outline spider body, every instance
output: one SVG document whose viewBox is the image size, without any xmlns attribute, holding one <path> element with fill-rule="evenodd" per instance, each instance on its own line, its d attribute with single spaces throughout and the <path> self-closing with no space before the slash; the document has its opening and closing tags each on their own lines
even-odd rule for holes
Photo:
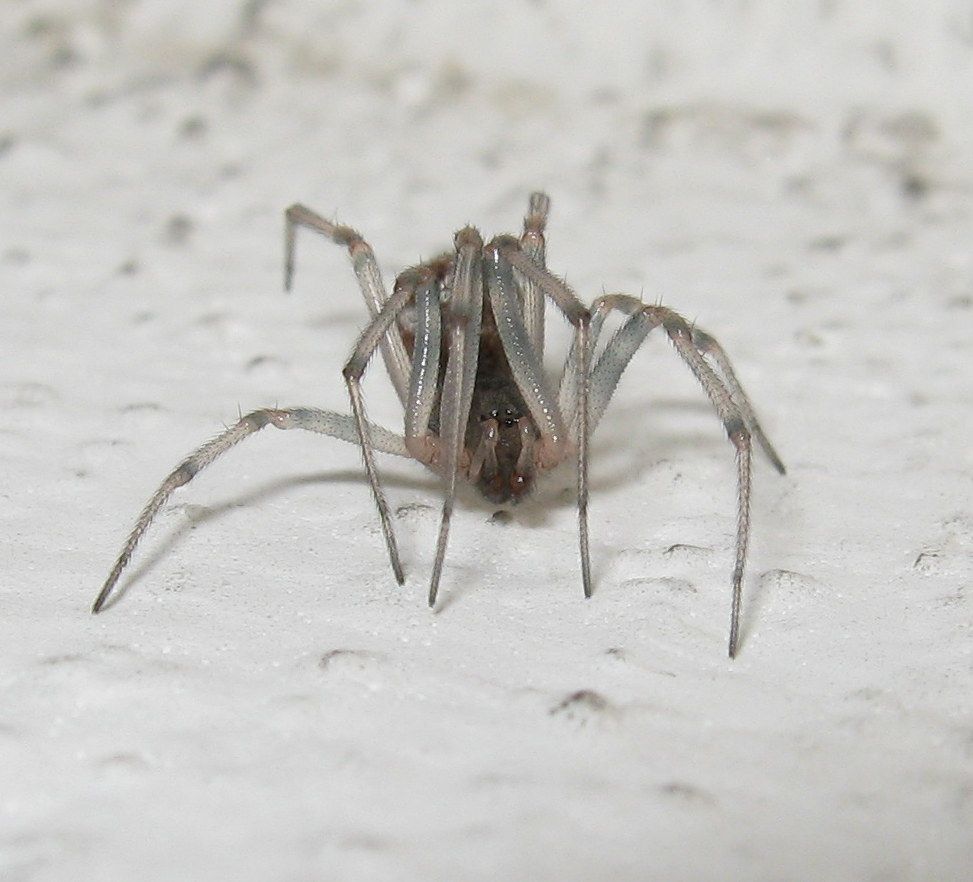
<svg viewBox="0 0 973 882">
<path fill-rule="evenodd" d="M 484 310 L 476 374 L 474 380 L 470 411 L 464 439 L 466 453 L 470 459 L 467 477 L 487 500 L 498 504 L 518 501 L 533 488 L 535 467 L 530 453 L 539 436 L 539 432 L 518 389 L 496 329 L 492 311 L 487 304 Z"/>
<path fill-rule="evenodd" d="M 347 248 L 371 317 L 342 371 L 351 403 L 350 415 L 307 407 L 255 410 L 192 453 L 171 472 L 143 509 L 93 607 L 95 613 L 105 605 L 143 534 L 172 493 L 236 444 L 268 425 L 281 429 L 303 429 L 358 444 L 379 516 L 392 569 L 398 582 L 405 581 L 389 511 L 375 461 L 375 451 L 416 459 L 443 477 L 444 501 L 428 600 L 434 606 L 443 569 L 458 480 L 473 484 L 491 503 L 517 502 L 532 489 L 536 476 L 572 458 L 576 463 L 581 573 L 585 596 L 591 595 L 587 508 L 588 442 L 632 357 L 652 330 L 661 327 L 712 402 L 735 449 L 737 465 L 737 521 L 729 651 L 732 658 L 738 645 L 742 582 L 750 528 L 751 445 L 754 438 L 781 474 L 785 468 L 767 439 L 725 353 L 713 337 L 690 324 L 671 309 L 620 294 L 600 296 L 588 309 L 565 283 L 546 269 L 544 234 L 550 202 L 546 194 L 533 193 L 520 238 L 501 234 L 485 244 L 475 228 L 465 227 L 455 234 L 453 251 L 400 273 L 389 295 L 370 247 L 356 230 L 333 223 L 299 204 L 286 211 L 286 286 L 290 288 L 297 228 L 306 227 Z M 366 420 L 361 384 L 367 364 L 379 350 L 406 415 L 401 436 Z M 543 369 L 545 302 L 549 300 L 572 325 L 575 334 L 562 374 L 555 382 Z M 622 325 L 599 347 L 605 319 L 613 312 L 622 313 Z"/>
<path fill-rule="evenodd" d="M 470 408 L 459 456 L 461 476 L 476 487 L 485 498 L 496 504 L 516 503 L 534 487 L 534 468 L 530 450 L 540 434 L 520 393 L 506 356 L 490 301 L 483 299 L 476 367 L 473 381 Z M 440 304 L 440 327 L 447 327 L 450 321 L 449 298 L 454 266 L 453 255 L 446 254 L 421 267 L 407 270 L 397 277 L 397 286 L 416 284 L 416 275 L 426 270 L 435 281 L 437 298 Z M 407 354 L 414 361 L 417 335 L 414 304 L 410 304 L 399 317 L 399 327 Z M 442 381 L 448 367 L 448 353 L 444 347 L 440 353 L 440 383 L 430 416 L 429 429 L 434 438 L 440 436 L 440 417 Z M 428 465 L 438 470 L 439 460 L 435 457 Z"/>
</svg>

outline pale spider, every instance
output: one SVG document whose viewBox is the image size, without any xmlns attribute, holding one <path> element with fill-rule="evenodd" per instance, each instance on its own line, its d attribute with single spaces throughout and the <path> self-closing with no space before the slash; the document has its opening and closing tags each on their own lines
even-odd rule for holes
<svg viewBox="0 0 973 882">
<path fill-rule="evenodd" d="M 750 528 L 751 438 L 755 438 L 779 473 L 785 468 L 767 439 L 722 347 L 709 335 L 670 309 L 621 294 L 600 296 L 588 310 L 567 285 L 545 268 L 545 231 L 550 198 L 535 192 L 530 198 L 521 238 L 501 234 L 485 245 L 478 231 L 468 226 L 454 235 L 454 250 L 398 274 L 391 296 L 387 295 L 373 251 L 356 230 L 330 222 L 299 203 L 286 210 L 285 288 L 291 285 L 297 227 L 309 228 L 348 248 L 371 318 L 342 371 L 351 401 L 351 415 L 304 407 L 255 410 L 189 455 L 167 477 L 140 514 L 94 604 L 95 614 L 105 605 L 145 531 L 173 492 L 241 441 L 266 426 L 315 432 L 360 445 L 396 581 L 405 582 L 388 506 L 375 465 L 375 450 L 415 459 L 443 476 L 445 496 L 428 598 L 431 607 L 436 602 L 458 480 L 470 482 L 492 503 L 516 502 L 531 489 L 536 475 L 576 457 L 581 573 L 585 597 L 591 596 L 587 506 L 588 439 L 600 420 L 624 370 L 651 330 L 661 326 L 712 402 L 736 451 L 738 490 L 735 562 L 733 570 L 729 656 L 737 651 L 743 575 Z M 380 352 L 406 415 L 402 436 L 366 420 L 361 387 L 364 370 L 377 348 Z M 573 341 L 556 392 L 543 367 L 545 296 L 574 327 Z M 593 356 L 608 315 L 616 309 L 626 318 L 594 360 Z"/>
</svg>

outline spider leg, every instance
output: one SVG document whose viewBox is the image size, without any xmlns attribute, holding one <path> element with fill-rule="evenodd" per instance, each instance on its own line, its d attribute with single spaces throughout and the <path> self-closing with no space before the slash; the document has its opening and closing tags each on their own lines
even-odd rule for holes
<svg viewBox="0 0 973 882">
<path fill-rule="evenodd" d="M 372 248 L 357 231 L 349 227 L 335 224 L 303 205 L 296 203 L 287 209 L 285 215 L 285 289 L 290 291 L 293 278 L 295 265 L 296 233 L 298 227 L 305 227 L 325 236 L 335 243 L 347 247 L 362 294 L 373 319 L 378 315 L 388 298 L 378 265 Z M 409 356 L 397 324 L 392 322 L 380 344 L 382 356 L 393 385 L 404 406 L 407 400 L 409 379 Z"/>
<path fill-rule="evenodd" d="M 92 608 L 92 613 L 98 613 L 108 600 L 141 539 L 160 510 L 175 490 L 191 481 L 199 472 L 246 438 L 268 425 L 283 429 L 298 428 L 359 444 L 358 429 L 350 415 L 310 408 L 264 409 L 254 411 L 240 418 L 238 422 L 191 453 L 169 474 L 142 510 Z M 369 424 L 369 435 L 377 450 L 409 457 L 404 439 L 379 426 Z"/>
<path fill-rule="evenodd" d="M 524 219 L 524 229 L 520 241 L 520 247 L 536 266 L 545 268 L 545 240 L 544 233 L 550 206 L 550 199 L 545 193 L 535 192 L 530 196 L 527 214 Z M 522 294 L 522 307 L 527 334 L 535 351 L 542 360 L 545 348 L 544 331 L 544 292 L 519 270 L 515 270 L 514 274 Z"/>
<path fill-rule="evenodd" d="M 439 454 L 439 438 L 428 430 L 436 400 L 440 363 L 440 352 L 442 339 L 441 320 L 440 280 L 430 267 L 421 267 L 400 275 L 398 284 L 414 276 L 415 302 L 416 322 L 409 387 L 405 410 L 405 442 L 414 458 L 428 465 L 433 465 Z"/>
<path fill-rule="evenodd" d="M 589 341 L 590 312 L 565 283 L 535 263 L 514 238 L 501 236 L 494 239 L 487 249 L 487 287 L 499 334 L 515 381 L 541 434 L 534 459 L 540 469 L 551 468 L 564 460 L 575 443 L 577 450 L 579 541 L 584 595 L 590 598 L 592 591 L 590 564 L 588 518 L 588 404 L 590 348 Z M 554 303 L 575 327 L 574 347 L 577 353 L 578 398 L 576 435 L 572 439 L 543 368 L 542 355 L 533 346 L 521 315 L 515 272 L 520 274 Z"/>
<path fill-rule="evenodd" d="M 699 351 L 712 357 L 724 379 L 726 385 L 738 407 L 749 430 L 777 471 L 782 475 L 786 473 L 785 467 L 760 425 L 751 401 L 740 384 L 730 361 L 722 347 L 711 335 L 699 328 L 693 326 L 692 331 L 693 343 Z"/>
<path fill-rule="evenodd" d="M 417 297 L 418 273 L 408 273 L 400 276 L 391 296 L 361 334 L 350 357 L 344 367 L 343 372 L 359 437 L 366 472 L 379 515 L 392 569 L 398 584 L 404 584 L 404 576 L 392 526 L 390 510 L 381 485 L 374 456 L 374 450 L 369 431 L 370 424 L 366 418 L 361 383 L 368 362 L 387 334 L 401 311 Z M 411 407 L 407 404 L 407 413 L 411 412 Z"/>
<path fill-rule="evenodd" d="M 636 298 L 625 295 L 609 295 L 595 300 L 592 325 L 599 334 L 606 315 L 614 308 L 630 316 L 607 345 L 591 372 L 591 424 L 597 425 L 627 365 L 648 334 L 655 328 L 661 326 L 712 402 L 736 451 L 737 473 L 737 520 L 735 560 L 732 576 L 732 604 L 728 651 L 731 658 L 736 654 L 739 638 L 739 622 L 742 599 L 742 583 L 749 541 L 751 484 L 752 436 L 757 437 L 772 463 L 782 472 L 784 466 L 763 434 L 752 407 L 723 351 L 709 335 L 691 327 L 680 315 L 665 307 L 644 304 Z M 707 360 L 705 354 L 712 354 L 724 376 L 722 378 Z"/>
<path fill-rule="evenodd" d="M 592 305 L 591 348 L 595 348 L 607 315 L 615 309 L 630 317 L 609 342 L 592 371 L 590 411 L 591 432 L 597 427 L 627 365 L 652 329 L 664 324 L 671 339 L 672 333 L 667 322 L 677 324 L 689 330 L 693 346 L 700 354 L 712 357 L 718 370 L 714 372 L 709 362 L 704 362 L 720 385 L 722 395 L 730 398 L 747 429 L 758 442 L 769 460 L 782 475 L 786 469 L 761 427 L 752 404 L 739 381 L 729 359 L 720 345 L 710 334 L 690 324 L 675 312 L 665 307 L 647 305 L 631 295 L 616 294 L 599 297 Z M 689 358 L 677 344 L 677 349 L 690 366 Z M 568 358 L 574 357 L 573 349 Z"/>
<path fill-rule="evenodd" d="M 435 559 L 431 576 L 428 598 L 430 608 L 435 604 L 444 563 L 451 519 L 455 500 L 457 477 L 471 405 L 479 351 L 483 304 L 482 267 L 482 239 L 475 229 L 468 227 L 455 234 L 456 259 L 445 332 L 447 336 L 448 359 L 441 392 L 440 417 L 440 437 L 445 451 L 444 474 L 446 485 Z"/>
<path fill-rule="evenodd" d="M 580 370 L 579 359 L 579 348 L 575 339 L 571 346 L 562 372 L 558 399 L 561 412 L 566 415 L 569 421 L 569 430 L 576 435 L 579 412 L 578 402 L 581 380 L 585 374 Z M 589 328 L 589 365 L 598 344 L 605 320 L 612 308 L 605 306 L 604 301 L 610 298 L 602 297 L 595 301 L 591 314 L 591 320 Z M 589 434 L 593 433 L 599 422 L 607 402 L 600 384 L 593 384 L 589 375 L 589 404 L 588 408 Z M 622 371 L 640 344 L 641 340 L 622 363 Z M 609 399 L 614 389 L 613 385 L 608 392 Z M 618 378 L 614 378 L 617 385 Z"/>
</svg>

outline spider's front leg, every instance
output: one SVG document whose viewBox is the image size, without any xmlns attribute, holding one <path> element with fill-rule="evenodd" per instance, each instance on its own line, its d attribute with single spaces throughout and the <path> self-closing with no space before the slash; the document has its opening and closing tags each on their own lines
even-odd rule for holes
<svg viewBox="0 0 973 882">
<path fill-rule="evenodd" d="M 438 345 L 433 342 L 432 315 L 438 308 L 438 284 L 434 270 L 426 265 L 400 275 L 391 296 L 361 334 L 343 372 L 350 399 L 366 472 L 379 515 L 392 569 L 398 584 L 404 584 L 404 574 L 394 534 L 389 506 L 380 482 L 362 394 L 361 383 L 368 362 L 404 309 L 415 301 L 418 308 L 418 321 L 424 325 L 423 337 L 415 347 L 408 396 L 406 400 L 406 446 L 413 457 L 427 464 L 432 464 L 436 451 L 434 441 L 423 428 L 427 429 L 435 393 L 435 378 L 438 372 Z"/>
<path fill-rule="evenodd" d="M 430 607 L 435 605 L 444 562 L 456 490 L 457 477 L 463 462 L 465 432 L 470 412 L 479 354 L 483 304 L 482 275 L 482 239 L 478 231 L 471 227 L 466 227 L 455 235 L 455 263 L 445 331 L 448 356 L 440 397 L 440 439 L 445 455 L 442 467 L 446 483 L 436 554 L 430 581 L 428 600 Z"/>
<path fill-rule="evenodd" d="M 577 491 L 580 553 L 583 588 L 586 598 L 592 595 L 588 517 L 589 359 L 591 350 L 589 340 L 590 312 L 566 284 L 543 267 L 516 240 L 506 236 L 494 238 L 487 249 L 487 287 L 498 330 L 513 376 L 540 434 L 533 456 L 538 469 L 545 470 L 555 467 L 573 452 L 577 450 Z M 543 368 L 543 351 L 532 344 L 530 333 L 523 317 L 524 303 L 518 278 L 549 298 L 575 328 L 575 337 L 572 350 L 576 354 L 575 367 L 577 374 L 577 418 L 569 429 Z M 540 202 L 535 210 L 541 220 L 535 222 L 539 236 L 546 213 L 546 202 Z M 537 200 L 547 200 L 540 193 Z"/>
</svg>

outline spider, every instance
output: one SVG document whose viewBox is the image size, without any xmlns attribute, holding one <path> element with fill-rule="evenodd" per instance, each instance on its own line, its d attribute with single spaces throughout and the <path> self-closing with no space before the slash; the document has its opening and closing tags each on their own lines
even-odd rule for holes
<svg viewBox="0 0 973 882">
<path fill-rule="evenodd" d="M 389 509 L 375 462 L 375 451 L 416 459 L 443 478 L 444 500 L 428 595 L 429 606 L 436 606 L 458 481 L 470 482 L 493 503 L 516 502 L 530 492 L 536 477 L 572 458 L 576 463 L 581 575 L 585 597 L 592 596 L 588 524 L 588 442 L 632 357 L 652 330 L 660 326 L 712 402 L 735 449 L 737 470 L 737 512 L 729 648 L 731 659 L 737 652 L 743 576 L 750 530 L 752 438 L 782 475 L 785 467 L 766 437 L 724 351 L 714 338 L 670 309 L 623 294 L 601 295 L 589 308 L 545 265 L 545 231 L 550 203 L 547 194 L 532 193 L 520 238 L 501 234 L 485 244 L 476 228 L 467 226 L 455 234 L 453 250 L 401 272 L 388 296 L 372 249 L 357 231 L 328 220 L 299 203 L 287 208 L 285 232 L 285 289 L 292 287 L 297 229 L 306 227 L 347 248 L 371 317 L 342 371 L 352 406 L 349 414 L 304 407 L 256 409 L 190 454 L 168 475 L 141 512 L 93 606 L 94 614 L 105 606 L 141 538 L 172 493 L 244 439 L 270 424 L 279 429 L 303 429 L 359 445 L 394 575 L 399 585 L 405 581 Z M 406 414 L 402 436 L 366 419 L 361 385 L 367 364 L 378 349 Z M 543 368 L 545 299 L 549 299 L 573 327 L 573 338 L 557 388 Z M 594 359 L 607 316 L 618 311 L 623 321 Z"/>
</svg>

